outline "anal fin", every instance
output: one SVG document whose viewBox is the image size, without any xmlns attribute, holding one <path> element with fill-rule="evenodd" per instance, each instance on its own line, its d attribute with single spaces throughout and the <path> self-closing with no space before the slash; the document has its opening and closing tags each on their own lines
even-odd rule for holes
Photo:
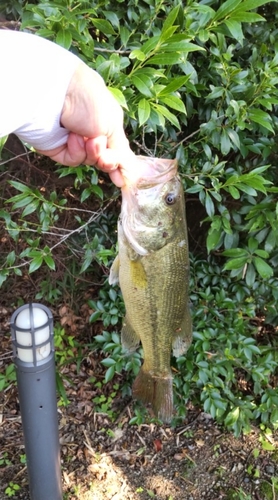
<svg viewBox="0 0 278 500">
<path fill-rule="evenodd" d="M 140 338 L 136 333 L 131 324 L 128 318 L 128 316 L 127 315 L 124 319 L 122 328 L 121 337 L 121 341 L 123 348 L 127 350 L 128 352 L 132 352 L 135 351 L 138 346 L 140 342 Z"/>
<path fill-rule="evenodd" d="M 175 357 L 179 357 L 187 351 L 192 341 L 192 323 L 189 305 L 186 309 L 183 319 L 180 326 L 176 330 L 173 335 L 172 346 L 173 354 Z"/>
</svg>

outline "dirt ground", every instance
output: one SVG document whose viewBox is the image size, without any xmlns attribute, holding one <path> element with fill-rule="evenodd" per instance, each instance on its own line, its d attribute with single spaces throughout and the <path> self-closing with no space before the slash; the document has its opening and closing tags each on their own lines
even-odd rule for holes
<svg viewBox="0 0 278 500">
<path fill-rule="evenodd" d="M 139 426 L 128 424 L 133 414 L 133 402 L 129 399 L 122 399 L 118 393 L 111 403 L 112 418 L 110 413 L 101 412 L 93 401 L 100 392 L 89 379 L 93 376 L 99 377 L 103 368 L 100 364 L 100 354 L 96 352 L 87 352 L 78 374 L 74 363 L 63 368 L 63 376 L 71 382 L 65 383 L 69 404 L 59 406 L 59 430 L 61 449 L 63 492 L 65 500 L 148 500 L 152 498 L 159 500 L 190 500 L 247 499 L 264 500 L 276 498 L 275 479 L 278 475 L 278 454 L 275 449 L 278 442 L 278 437 L 272 434 L 269 438 L 269 450 L 263 449 L 260 430 L 255 427 L 250 434 L 237 439 L 217 426 L 209 415 L 189 405 L 186 418 L 182 426 L 174 429 L 168 426 L 159 426 L 152 423 Z M 0 500 L 6 500 L 10 498 L 29 500 L 28 477 L 16 383 L 12 383 L 0 394 Z M 11 345 L 9 331 L 9 321 L 12 310 L 8 307 L 1 307 L 1 338 L 0 373 L 4 372 L 5 368 L 11 361 Z"/>
</svg>

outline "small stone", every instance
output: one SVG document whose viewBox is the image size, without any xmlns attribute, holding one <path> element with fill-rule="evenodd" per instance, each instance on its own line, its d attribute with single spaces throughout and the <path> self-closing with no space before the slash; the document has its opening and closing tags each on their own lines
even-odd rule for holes
<svg viewBox="0 0 278 500">
<path fill-rule="evenodd" d="M 239 464 L 234 464 L 233 468 L 232 469 L 233 474 L 234 472 L 242 470 L 243 466 L 244 467 L 242 463 L 237 463 Z"/>
<path fill-rule="evenodd" d="M 268 465 L 267 467 L 266 465 L 266 469 L 265 467 L 267 473 L 271 475 L 273 475 L 275 471 L 275 470 L 274 466 L 270 465 Z"/>
</svg>

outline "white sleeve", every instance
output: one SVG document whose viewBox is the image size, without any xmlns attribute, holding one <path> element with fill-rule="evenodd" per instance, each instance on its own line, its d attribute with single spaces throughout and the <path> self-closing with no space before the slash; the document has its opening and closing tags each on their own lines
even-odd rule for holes
<svg viewBox="0 0 278 500">
<path fill-rule="evenodd" d="M 0 30 L 0 137 L 13 133 L 37 149 L 46 150 L 53 149 L 66 143 L 69 131 L 60 126 L 60 118 L 67 89 L 72 76 L 81 61 L 78 57 L 56 44 L 35 35 L 7 30 Z"/>
</svg>

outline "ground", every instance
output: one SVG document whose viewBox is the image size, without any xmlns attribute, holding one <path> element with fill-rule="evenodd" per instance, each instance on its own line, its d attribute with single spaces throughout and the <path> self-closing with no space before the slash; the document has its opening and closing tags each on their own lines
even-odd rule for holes
<svg viewBox="0 0 278 500">
<path fill-rule="evenodd" d="M 131 399 L 122 399 L 116 394 L 107 412 L 100 411 L 99 405 L 93 402 L 100 390 L 89 380 L 93 375 L 97 378 L 101 376 L 100 352 L 87 352 L 79 371 L 73 362 L 62 369 L 69 404 L 58 406 L 63 488 L 65 500 L 148 500 L 152 498 L 159 500 L 185 500 L 248 499 L 263 500 L 276 498 L 275 480 L 278 475 L 278 456 L 275 450 L 278 439 L 273 434 L 263 441 L 259 429 L 254 427 L 250 434 L 237 438 L 217 426 L 211 417 L 200 410 L 189 405 L 186 418 L 182 426 L 175 428 L 153 424 L 130 425 L 129 421 L 133 414 L 133 403 Z M 12 382 L 0 395 L 0 499 L 5 500 L 9 498 L 29 500 L 27 470 L 16 384 Z M 9 320 L 13 308 L 1 307 L 2 352 L 0 358 L 0 373 L 11 361 L 11 347 L 9 331 Z M 110 391 L 107 385 L 103 393 Z"/>
<path fill-rule="evenodd" d="M 59 393 L 58 404 L 59 426 L 64 500 L 170 500 L 202 500 L 235 499 L 274 500 L 278 495 L 278 454 L 276 450 L 278 435 L 262 433 L 261 429 L 255 426 L 249 434 L 237 438 L 216 425 L 211 417 L 198 408 L 188 404 L 186 417 L 181 426 L 176 428 L 154 424 L 130 425 L 129 421 L 134 414 L 134 403 L 130 397 L 121 398 L 121 387 L 124 375 L 120 375 L 107 384 L 103 384 L 105 369 L 100 363 L 104 355 L 99 351 L 92 351 L 88 345 L 96 332 L 89 323 L 88 296 L 93 297 L 96 290 L 95 284 L 83 288 L 84 295 L 78 297 L 80 304 L 72 305 L 73 301 L 71 294 L 60 297 L 52 311 L 55 321 L 62 324 L 68 334 L 82 340 L 81 362 L 77 365 L 75 359 L 58 368 L 64 382 L 68 405 L 63 404 Z M 28 478 L 17 387 L 11 373 L 9 382 L 0 394 L 0 500 L 11 498 L 29 500 Z M 31 275 L 25 273 L 22 278 L 11 278 L 0 299 L 0 388 L 7 368 L 12 362 L 10 330 L 10 318 L 18 304 L 18 299 L 26 303 L 33 299 L 43 278 L 39 272 Z M 32 183 L 39 184 L 42 175 L 39 164 L 28 156 L 28 162 L 24 156 L 21 163 L 10 162 L 8 176 L 21 173 L 23 181 L 32 174 Z M 66 192 L 66 180 L 54 178 L 53 170 L 49 170 L 44 176 L 44 186 L 53 186 Z M 202 235 L 191 225 L 191 240 L 199 248 Z M 65 262 L 60 257 L 56 279 L 62 280 Z M 1 185 L 3 190 L 8 188 L 7 179 L 2 176 Z M 0 239 L 3 245 L 10 244 L 3 236 L 0 225 Z M 23 153 L 12 144 L 12 155 Z M 69 227 L 73 219 L 66 219 L 63 227 Z M 101 323 L 93 328 L 102 328 Z"/>
</svg>

